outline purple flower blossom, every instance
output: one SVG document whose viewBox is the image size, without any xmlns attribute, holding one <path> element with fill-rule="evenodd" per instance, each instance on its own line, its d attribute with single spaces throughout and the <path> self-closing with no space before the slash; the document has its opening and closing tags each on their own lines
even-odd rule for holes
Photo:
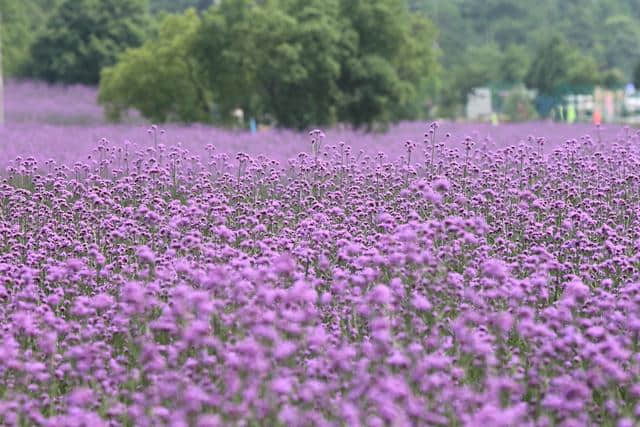
<svg viewBox="0 0 640 427">
<path fill-rule="evenodd" d="M 602 129 L 601 140 L 566 134 L 591 130 L 543 124 L 497 127 L 440 123 L 445 133 L 471 135 L 464 145 L 450 136 L 440 140 L 433 124 L 426 131 L 425 153 L 414 144 L 400 145 L 426 130 L 405 123 L 378 137 L 334 130 L 312 131 L 312 156 L 304 145 L 307 136 L 277 130 L 251 135 L 196 127 L 184 129 L 168 126 L 158 145 L 137 137 L 145 128 L 48 129 L 46 146 L 27 125 L 0 130 L 0 139 L 14 142 L 0 146 L 4 182 L 0 183 L 0 374 L 3 378 L 0 424 L 69 425 L 237 425 L 272 423 L 291 425 L 478 425 L 596 425 L 604 421 L 626 426 L 639 416 L 640 292 L 638 207 L 640 144 L 638 133 Z M 92 149 L 76 142 L 89 139 L 86 133 L 110 135 Z M 526 137 L 531 132 L 545 137 L 544 141 Z M 40 150 L 47 160 L 28 154 Z"/>
</svg>

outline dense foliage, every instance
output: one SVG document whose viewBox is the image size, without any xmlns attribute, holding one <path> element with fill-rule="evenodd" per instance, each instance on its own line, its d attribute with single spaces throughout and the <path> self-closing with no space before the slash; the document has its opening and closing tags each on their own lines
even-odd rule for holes
<svg viewBox="0 0 640 427">
<path fill-rule="evenodd" d="M 304 127 L 314 123 L 330 123 L 336 120 L 336 106 L 340 101 L 338 82 L 346 55 L 342 45 L 348 41 L 342 36 L 347 30 L 340 18 L 337 1 L 317 0 L 313 1 L 291 0 L 268 3 L 264 6 L 257 6 L 255 1 L 223 1 L 219 8 L 211 8 L 203 19 L 203 26 L 199 39 L 197 54 L 208 73 L 208 82 L 218 96 L 220 112 L 229 118 L 231 109 L 242 107 L 249 116 L 259 116 L 270 112 L 280 125 L 288 127 Z"/>
<path fill-rule="evenodd" d="M 50 82 L 98 84 L 101 69 L 116 62 L 117 55 L 127 48 L 139 45 L 143 40 L 146 26 L 147 6 L 146 0 L 63 0 L 55 10 L 40 33 L 37 39 L 30 48 L 30 56 L 27 73 L 32 76 Z"/>
<path fill-rule="evenodd" d="M 527 85 L 538 90 L 543 93 L 548 94 L 554 93 L 560 86 L 571 86 L 576 87 L 594 85 L 598 80 L 598 73 L 597 66 L 591 58 L 583 58 L 574 50 L 570 48 L 564 38 L 557 36 L 553 36 L 540 48 L 533 60 L 525 79 Z"/>
<path fill-rule="evenodd" d="M 640 9 L 636 0 L 574 0 L 570 1 L 540 0 L 533 4 L 528 0 L 408 0 L 411 8 L 418 13 L 423 13 L 435 23 L 439 30 L 439 45 L 443 54 L 440 59 L 446 72 L 442 76 L 439 103 L 442 107 L 441 112 L 454 115 L 456 111 L 455 107 L 463 103 L 472 87 L 490 84 L 501 84 L 514 80 L 522 83 L 536 54 L 541 51 L 556 34 L 566 41 L 567 55 L 577 59 L 584 72 L 595 69 L 598 78 L 597 83 L 618 87 L 631 80 L 633 67 L 640 58 L 637 47 L 640 43 Z M 517 61 L 509 60 L 516 54 Z M 576 90 L 585 89 L 578 86 Z"/>
<path fill-rule="evenodd" d="M 596 63 L 593 58 L 582 55 L 579 51 L 572 48 L 562 36 L 553 35 L 539 49 L 534 58 L 525 77 L 525 82 L 529 87 L 538 90 L 538 96 L 536 100 L 538 104 L 538 110 L 543 116 L 548 114 L 554 104 L 561 101 L 561 97 L 570 93 L 589 93 L 595 85 L 604 80 L 608 86 L 614 86 L 618 83 L 614 76 L 612 82 L 607 81 L 607 76 L 601 76 Z"/>
<path fill-rule="evenodd" d="M 180 13 L 190 8 L 193 8 L 199 11 L 205 10 L 216 2 L 213 0 L 149 0 L 150 10 L 153 12 L 159 12 Z"/>
<path fill-rule="evenodd" d="M 549 34 L 559 33 L 584 54 L 595 58 L 597 62 L 607 68 L 620 68 L 628 77 L 637 59 L 637 46 L 640 42 L 640 10 L 636 0 L 574 0 L 570 1 L 540 0 L 533 5 L 527 0 L 487 0 L 483 1 L 469 0 L 407 0 L 413 11 L 428 14 L 440 29 L 440 44 L 446 54 L 442 59 L 445 65 L 453 65 L 465 62 L 465 55 L 480 45 L 493 44 L 503 51 L 511 45 L 521 45 L 533 52 L 545 41 Z"/>
<path fill-rule="evenodd" d="M 304 128 L 314 124 L 331 124 L 337 121 L 348 122 L 358 126 L 416 116 L 415 105 L 437 73 L 436 54 L 434 48 L 435 30 L 426 19 L 410 15 L 402 0 L 349 1 L 345 0 L 274 0 L 261 3 L 254 0 L 227 0 L 207 10 L 201 18 L 192 11 L 181 17 L 167 16 L 158 33 L 141 47 L 124 53 L 119 63 L 103 71 L 100 98 L 112 117 L 118 117 L 121 110 L 130 107 L 139 108 L 144 115 L 155 120 L 175 119 L 184 121 L 215 120 L 213 104 L 221 121 L 231 120 L 231 111 L 241 107 L 246 115 L 264 121 L 272 121 L 283 127 Z M 179 33 L 170 29 L 177 25 L 189 25 L 189 31 Z M 181 99 L 175 95 L 186 90 L 185 97 Z M 156 90 L 147 89 L 157 81 Z"/>
<path fill-rule="evenodd" d="M 618 88 L 633 80 L 640 42 L 640 8 L 631 0 L 539 0 L 534 7 L 526 0 L 378 0 L 371 2 L 338 0 L 305 2 L 304 9 L 291 0 L 244 1 L 238 0 L 149 0 L 147 7 L 144 0 L 94 0 L 68 1 L 59 9 L 62 0 L 0 0 L 1 28 L 5 57 L 3 70 L 11 76 L 28 74 L 56 82 L 98 82 L 100 68 L 113 64 L 122 50 L 148 40 L 147 51 L 136 51 L 119 72 L 111 72 L 110 91 L 103 99 L 114 97 L 113 105 L 106 107 L 113 118 L 130 92 L 142 93 L 141 78 L 129 75 L 137 69 L 152 69 L 140 62 L 145 55 L 157 72 L 153 80 L 186 75 L 183 66 L 165 55 L 165 59 L 153 59 L 149 49 L 188 44 L 199 65 L 190 60 L 190 80 L 171 86 L 171 81 L 162 83 L 167 95 L 149 95 L 135 103 L 144 104 L 147 117 L 159 120 L 164 118 L 183 121 L 203 120 L 229 124 L 231 111 L 241 107 L 251 117 L 294 127 L 345 121 L 360 125 L 418 117 L 459 115 L 470 91 L 477 86 L 506 87 L 523 84 L 526 80 L 542 85 L 557 84 L 570 92 L 588 91 L 595 84 Z M 187 43 L 160 29 L 168 13 L 182 14 L 191 6 L 198 11 L 199 29 Z M 558 53 L 565 67 L 552 83 L 543 81 L 534 75 Z M 186 88 L 189 99 L 198 96 L 194 107 L 186 107 L 187 100 L 177 100 L 178 105 L 164 105 L 159 101 Z M 542 87 L 542 98 L 537 100 L 538 113 L 544 115 L 557 100 L 557 95 Z M 545 49 L 553 36 L 565 41 L 563 50 Z M 233 14 L 226 13 L 244 7 L 248 10 Z M 254 19 L 253 24 L 242 23 L 242 19 Z M 142 17 L 150 10 L 153 20 Z M 375 52 L 367 52 L 367 45 L 375 47 Z M 239 88 L 229 88 L 229 84 L 242 84 Z M 268 38 L 260 32 L 273 31 Z M 128 79 L 136 88 L 125 86 Z M 191 18 L 175 18 L 177 23 Z M 378 37 L 389 37 L 380 44 Z"/>
<path fill-rule="evenodd" d="M 32 0 L 28 1 L 12 0 L 0 0 L 0 37 L 2 45 L 3 60 L 2 67 L 4 72 L 8 75 L 15 75 L 24 72 L 23 68 L 28 59 L 30 47 L 47 21 L 50 11 L 54 10 L 59 0 Z"/>
<path fill-rule="evenodd" d="M 209 121 L 210 115 L 211 99 L 203 85 L 203 73 L 200 65 L 192 55 L 194 39 L 200 27 L 200 18 L 191 10 L 182 15 L 168 15 L 162 22 L 157 30 L 157 36 L 147 41 L 144 46 L 128 50 L 121 58 L 117 66 L 103 69 L 99 101 L 105 103 L 107 118 L 120 122 L 123 113 L 131 107 L 135 108 L 145 116 L 159 122 L 165 122 L 169 118 L 186 122 L 193 121 Z"/>
<path fill-rule="evenodd" d="M 602 425 L 631 426 L 640 414 L 640 320 L 639 203 L 640 134 L 627 130 L 614 139 L 603 139 L 601 132 L 549 148 L 543 139 L 530 138 L 517 145 L 443 135 L 435 123 L 427 129 L 424 142 L 397 142 L 393 158 L 371 152 L 356 152 L 344 143 L 328 144 L 320 131 L 312 132 L 300 155 L 281 163 L 265 155 L 227 154 L 227 147 L 207 145 L 200 156 L 180 146 L 164 145 L 158 128 L 149 129 L 154 144 L 115 144 L 102 139 L 87 160 L 68 164 L 24 156 L 9 162 L 0 192 L 0 325 L 0 422 L 9 425 L 320 425 Z"/>
</svg>

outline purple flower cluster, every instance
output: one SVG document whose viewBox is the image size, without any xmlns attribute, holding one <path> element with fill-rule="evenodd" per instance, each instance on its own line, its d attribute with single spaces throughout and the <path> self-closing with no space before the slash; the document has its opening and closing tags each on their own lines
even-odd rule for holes
<svg viewBox="0 0 640 427">
<path fill-rule="evenodd" d="M 69 163 L 23 156 L 9 162 L 0 189 L 0 424 L 12 425 L 172 425 L 410 426 L 415 425 L 631 425 L 640 414 L 640 134 L 630 129 L 611 139 L 584 137 L 543 149 L 535 137 L 512 146 L 492 147 L 472 137 L 441 136 L 437 124 L 422 142 L 396 143 L 397 159 L 333 142 L 320 131 L 312 132 L 311 148 L 286 162 L 263 155 L 219 153 L 211 143 L 195 154 L 181 145 L 164 145 L 162 138 L 141 146 L 100 141 L 87 160 Z"/>
</svg>

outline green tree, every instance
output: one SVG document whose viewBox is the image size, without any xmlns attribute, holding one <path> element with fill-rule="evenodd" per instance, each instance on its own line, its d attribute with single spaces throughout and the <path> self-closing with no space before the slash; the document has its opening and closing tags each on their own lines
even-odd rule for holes
<svg viewBox="0 0 640 427">
<path fill-rule="evenodd" d="M 240 107 L 250 114 L 260 117 L 272 115 L 280 126 L 303 128 L 312 125 L 328 125 L 338 120 L 352 123 L 357 126 L 398 119 L 415 111 L 415 100 L 420 89 L 426 91 L 436 69 L 436 57 L 434 48 L 435 30 L 424 18 L 410 17 L 403 0 L 348 1 L 344 0 L 274 0 L 261 3 L 250 0 L 227 0 L 208 10 L 203 17 L 203 27 L 196 54 L 209 74 L 209 81 L 224 118 L 231 110 Z"/>
<path fill-rule="evenodd" d="M 529 88 L 538 90 L 538 95 L 536 99 L 536 104 L 539 114 L 544 117 L 548 115 L 555 105 L 562 102 L 562 97 L 569 93 L 589 92 L 595 84 L 600 83 L 601 77 L 595 59 L 581 53 L 567 42 L 561 35 L 553 35 L 539 49 L 533 60 L 525 78 L 525 82 Z"/>
<path fill-rule="evenodd" d="M 357 126 L 365 125 L 369 127 L 375 122 L 384 123 L 411 116 L 415 111 L 416 99 L 437 77 L 438 69 L 435 42 L 437 33 L 430 21 L 417 15 L 410 16 L 404 0 L 342 0 L 340 14 L 350 21 L 350 30 L 346 39 L 353 42 L 346 46 L 348 54 L 342 70 L 339 85 L 344 95 L 344 100 L 339 114 L 341 118 Z"/>
<path fill-rule="evenodd" d="M 467 48 L 496 43 L 503 50 L 510 45 L 519 45 L 530 51 L 534 51 L 547 40 L 548 34 L 557 32 L 584 55 L 594 58 L 599 69 L 619 68 L 629 78 L 633 66 L 629 62 L 637 50 L 637 34 L 640 30 L 640 10 L 637 0 L 537 0 L 533 8 L 528 0 L 406 0 L 415 13 L 425 14 L 437 24 L 441 32 L 438 42 L 443 51 L 442 62 L 447 69 L 453 66 L 469 64 L 466 53 Z"/>
<path fill-rule="evenodd" d="M 495 84 L 517 85 L 522 83 L 529 67 L 530 59 L 526 49 L 517 45 L 510 45 L 505 51 L 496 44 L 485 44 L 475 47 L 470 47 L 465 51 L 466 59 L 464 63 L 452 66 L 445 76 L 445 80 L 440 98 L 440 115 L 449 116 L 455 116 L 458 112 L 456 108 L 465 103 L 469 94 L 475 88 Z"/>
<path fill-rule="evenodd" d="M 525 77 L 525 82 L 529 88 L 536 89 L 542 93 L 548 94 L 553 92 L 558 86 L 566 80 L 567 72 L 569 65 L 569 58 L 567 45 L 565 39 L 558 35 L 554 35 L 539 49 Z"/>
<path fill-rule="evenodd" d="M 281 3 L 282 12 L 267 8 L 257 9 L 256 31 L 255 35 L 263 40 L 270 39 L 264 49 L 258 49 L 258 62 L 260 66 L 256 81 L 258 92 L 265 109 L 272 113 L 280 125 L 287 127 L 305 128 L 312 125 L 329 125 L 337 120 L 337 107 L 341 101 L 341 94 L 337 83 L 340 76 L 344 52 L 341 47 L 341 25 L 339 21 L 337 0 L 286 0 Z"/>
<path fill-rule="evenodd" d="M 210 7 L 195 25 L 196 12 L 192 10 L 184 21 L 169 21 L 156 37 L 138 49 L 131 50 L 123 55 L 118 65 L 106 69 L 103 73 L 100 98 L 111 118 L 116 119 L 129 107 L 139 108 L 145 116 L 161 121 L 177 118 L 184 121 L 212 119 L 211 99 L 221 122 L 231 121 L 231 111 L 242 107 L 246 116 L 265 121 L 271 118 L 281 127 L 302 128 L 344 121 L 359 126 L 413 117 L 421 113 L 420 97 L 431 95 L 435 91 L 437 64 L 434 43 L 436 34 L 433 25 L 422 17 L 409 15 L 403 0 L 227 0 Z M 189 30 L 170 31 L 171 26 Z"/>
<path fill-rule="evenodd" d="M 598 84 L 602 81 L 602 76 L 595 58 L 584 54 L 577 50 L 572 50 L 569 54 L 569 68 L 567 74 L 566 82 L 562 82 L 568 86 L 573 86 L 573 92 L 591 91 L 592 87 Z"/>
<path fill-rule="evenodd" d="M 508 46 L 503 55 L 499 72 L 499 80 L 505 83 L 511 83 L 511 84 L 523 82 L 528 70 L 530 59 L 527 49 L 523 46 L 513 44 Z"/>
<path fill-rule="evenodd" d="M 202 65 L 205 72 L 206 85 L 214 91 L 215 101 L 220 114 L 220 122 L 230 121 L 233 109 L 240 107 L 248 114 L 260 118 L 260 106 L 257 92 L 256 77 L 259 69 L 254 57 L 259 52 L 258 41 L 252 28 L 257 6 L 253 0 L 229 0 L 221 3 L 207 10 L 202 17 L 202 26 L 196 40 L 193 54 Z"/>
<path fill-rule="evenodd" d="M 601 73 L 601 84 L 605 87 L 610 89 L 614 89 L 622 87 L 627 83 L 624 74 L 621 70 L 616 68 L 605 70 L 605 71 Z"/>
<path fill-rule="evenodd" d="M 199 11 L 205 10 L 213 4 L 215 0 L 150 0 L 149 2 L 151 12 L 158 12 L 181 13 L 190 8 L 194 8 Z"/>
<path fill-rule="evenodd" d="M 204 83 L 204 75 L 200 65 L 192 56 L 193 46 L 201 24 L 199 18 L 194 9 L 190 9 L 182 15 L 168 15 L 162 21 L 155 36 L 140 47 L 127 50 L 116 65 L 105 68 L 102 72 L 99 96 L 99 102 L 104 106 L 108 119 L 119 121 L 125 111 L 132 107 L 138 109 L 146 118 L 160 123 L 169 120 L 176 120 L 187 122 L 211 120 L 211 95 Z"/>
<path fill-rule="evenodd" d="M 475 40 L 474 34 L 473 30 L 468 21 L 462 14 L 459 0 L 409 0 L 410 11 L 426 17 L 438 27 L 437 44 L 440 50 L 444 54 L 439 57 L 443 67 L 448 68 L 459 63 L 464 56 L 465 51 L 471 40 Z"/>
<path fill-rule="evenodd" d="M 25 9 L 22 3 L 6 0 L 0 0 L 0 38 L 3 44 L 3 56 L 2 71 L 7 75 L 14 73 L 26 55 L 26 44 L 28 43 L 29 31 Z"/>
<path fill-rule="evenodd" d="M 465 52 L 467 56 L 468 62 L 450 67 L 449 72 L 445 74 L 445 79 L 443 93 L 440 99 L 441 114 L 447 116 L 456 116 L 456 107 L 465 103 L 468 95 L 474 88 L 487 85 L 488 83 L 500 80 L 501 70 L 501 66 L 504 62 L 504 55 L 497 44 L 486 44 L 472 48 L 468 48 Z"/>
<path fill-rule="evenodd" d="M 604 65 L 608 68 L 617 68 L 625 72 L 630 76 L 634 63 L 634 59 L 638 52 L 638 46 L 640 46 L 640 27 L 638 21 L 632 17 L 627 15 L 615 15 L 607 18 L 604 22 L 601 39 L 604 49 Z"/>
<path fill-rule="evenodd" d="M 511 44 L 523 44 L 527 39 L 530 28 L 532 8 L 529 0 L 485 0 L 480 2 L 476 0 L 461 0 L 460 5 L 462 14 L 468 21 L 480 40 L 485 44 L 494 43 L 503 48 Z"/>
<path fill-rule="evenodd" d="M 589 0 L 559 1 L 555 0 L 550 2 L 547 7 L 549 19 L 548 26 L 538 27 L 542 30 L 554 28 L 560 34 L 571 44 L 590 56 L 598 57 L 601 52 L 601 46 L 598 45 L 598 40 L 601 29 L 601 23 L 606 14 L 600 15 L 593 1 Z M 539 31 L 540 35 L 543 39 L 537 41 L 541 41 L 550 33 L 547 31 Z"/>
<path fill-rule="evenodd" d="M 343 52 L 337 0 L 286 0 L 265 2 L 263 6 L 251 0 L 228 0 L 210 9 L 203 17 L 203 30 L 200 35 L 197 55 L 208 73 L 210 85 L 216 96 L 223 117 L 228 117 L 234 108 L 241 107 L 247 114 L 265 120 L 265 116 L 272 115 L 280 126 L 303 128 L 313 124 L 324 125 L 335 122 L 340 95 L 337 83 L 341 70 Z"/>
<path fill-rule="evenodd" d="M 635 66 L 633 73 L 632 82 L 633 80 L 634 86 L 638 89 L 636 90 L 640 90 L 640 61 L 638 61 Z"/>
<path fill-rule="evenodd" d="M 571 86 L 580 87 L 591 86 L 599 82 L 600 78 L 597 65 L 594 59 L 581 53 L 573 47 L 561 35 L 554 35 L 538 50 L 525 77 L 525 82 L 529 88 L 537 89 L 542 94 L 555 94 L 561 86 Z"/>
<path fill-rule="evenodd" d="M 48 21 L 43 31 L 31 47 L 31 59 L 28 70 L 30 75 L 50 82 L 98 84 L 100 71 L 103 67 L 114 64 L 118 55 L 127 48 L 140 45 L 143 39 L 147 22 L 147 0 L 63 0 Z"/>
<path fill-rule="evenodd" d="M 59 0 L 34 0 L 28 1 L 0 0 L 0 37 L 3 41 L 3 70 L 8 76 L 21 74 L 29 56 L 29 50 L 39 31 L 46 21 L 51 10 L 55 9 Z"/>
</svg>

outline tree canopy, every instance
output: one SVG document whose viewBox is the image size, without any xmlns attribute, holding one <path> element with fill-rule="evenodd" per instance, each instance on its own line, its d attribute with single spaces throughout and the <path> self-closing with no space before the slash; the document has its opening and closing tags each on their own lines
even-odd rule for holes
<svg viewBox="0 0 640 427">
<path fill-rule="evenodd" d="M 193 9 L 180 18 L 166 17 L 158 37 L 124 54 L 119 63 L 103 71 L 100 98 L 113 118 L 128 107 L 138 108 L 149 118 L 164 119 L 173 115 L 186 122 L 206 117 L 214 121 L 214 106 L 223 122 L 235 108 L 242 108 L 246 114 L 264 121 L 271 119 L 279 126 L 301 128 L 317 125 L 327 125 L 340 121 L 360 126 L 406 118 L 415 113 L 416 100 L 438 73 L 434 46 L 436 30 L 426 18 L 410 15 L 403 0 L 226 0 L 208 9 L 200 20 Z M 169 28 L 188 24 L 189 28 L 188 36 L 180 36 L 179 42 Z M 161 46 L 171 46 L 180 43 L 170 48 L 180 53 L 177 58 L 160 54 Z M 163 106 L 175 93 L 191 94 L 175 101 L 171 107 Z M 186 87 L 178 89 L 160 81 L 179 79 Z M 145 85 L 157 81 L 153 91 L 144 90 Z M 184 102 L 192 106 L 188 111 L 181 107 Z"/>
<path fill-rule="evenodd" d="M 633 66 L 640 58 L 640 10 L 637 0 L 537 0 L 534 5 L 528 0 L 408 0 L 411 11 L 429 17 L 439 28 L 438 44 L 442 52 L 441 61 L 444 70 L 438 102 L 444 115 L 455 114 L 471 89 L 475 86 L 524 82 L 526 74 L 531 74 L 529 83 L 536 71 L 528 69 L 530 64 L 536 69 L 535 59 L 548 43 L 550 35 L 556 35 L 566 42 L 567 49 L 562 54 L 569 57 L 565 65 L 572 69 L 567 75 L 561 76 L 565 83 L 581 85 L 591 82 L 613 87 L 632 80 Z M 546 84 L 541 78 L 536 83 Z M 594 82 L 592 76 L 597 76 L 599 80 Z"/>
<path fill-rule="evenodd" d="M 485 44 L 495 44 L 504 50 L 510 45 L 516 44 L 535 52 L 547 39 L 550 34 L 559 34 L 585 55 L 593 57 L 603 68 L 619 68 L 628 78 L 639 55 L 637 50 L 640 40 L 640 10 L 637 0 L 537 0 L 533 6 L 529 0 L 408 0 L 410 7 L 416 12 L 426 14 L 440 29 L 439 43 L 444 52 L 443 61 L 445 66 L 465 62 L 466 46 L 473 48 Z"/>
<path fill-rule="evenodd" d="M 538 51 L 525 78 L 525 83 L 530 87 L 536 89 L 543 94 L 554 94 L 563 86 L 573 86 L 571 87 L 590 86 L 596 84 L 599 80 L 597 65 L 593 59 L 580 54 L 576 49 L 572 48 L 561 35 L 553 35 L 548 40 Z"/>
<path fill-rule="evenodd" d="M 119 121 L 126 110 L 133 108 L 138 110 L 146 117 L 156 122 L 175 120 L 186 122 L 209 120 L 211 103 L 210 94 L 203 84 L 203 74 L 199 63 L 190 55 L 196 34 L 200 27 L 200 19 L 193 10 L 189 10 L 183 15 L 167 15 L 158 28 L 156 34 L 141 47 L 131 49 L 122 55 L 117 65 L 105 68 L 102 72 L 99 100 L 104 106 L 109 119 Z"/>
<path fill-rule="evenodd" d="M 140 45 L 144 39 L 148 6 L 146 0 L 63 0 L 54 11 L 30 49 L 30 59 L 27 73 L 34 77 L 50 82 L 95 84 L 99 82 L 100 71 L 103 67 L 114 64 L 118 55 L 127 48 Z"/>
<path fill-rule="evenodd" d="M 45 25 L 51 10 L 55 9 L 59 0 L 32 0 L 28 1 L 6 0 L 0 0 L 0 37 L 2 41 L 3 57 L 3 71 L 8 75 L 20 74 L 28 59 L 30 46 L 36 39 L 40 29 Z"/>
<path fill-rule="evenodd" d="M 118 118 L 128 107 L 139 108 L 149 119 L 226 121 L 235 108 L 242 108 L 248 116 L 294 128 L 348 121 L 358 126 L 420 117 L 457 114 L 474 86 L 504 87 L 525 84 L 543 94 L 562 86 L 580 91 L 596 84 L 615 88 L 637 79 L 636 63 L 640 62 L 640 8 L 637 0 L 538 0 L 534 6 L 527 0 L 51 0 L 0 0 L 0 35 L 3 41 L 3 71 L 10 76 L 29 76 L 56 83 L 97 84 L 104 69 L 101 99 L 111 118 Z M 160 91 L 143 91 L 151 81 Z M 179 35 L 169 27 L 184 28 L 187 34 Z M 549 42 L 552 36 L 561 42 L 558 47 Z M 172 99 L 170 106 L 157 104 Z M 172 57 L 168 49 L 179 49 Z"/>
<path fill-rule="evenodd" d="M 158 12 L 181 13 L 190 8 L 193 8 L 199 11 L 205 10 L 213 4 L 215 0 L 150 0 L 150 8 L 152 12 Z"/>
</svg>

